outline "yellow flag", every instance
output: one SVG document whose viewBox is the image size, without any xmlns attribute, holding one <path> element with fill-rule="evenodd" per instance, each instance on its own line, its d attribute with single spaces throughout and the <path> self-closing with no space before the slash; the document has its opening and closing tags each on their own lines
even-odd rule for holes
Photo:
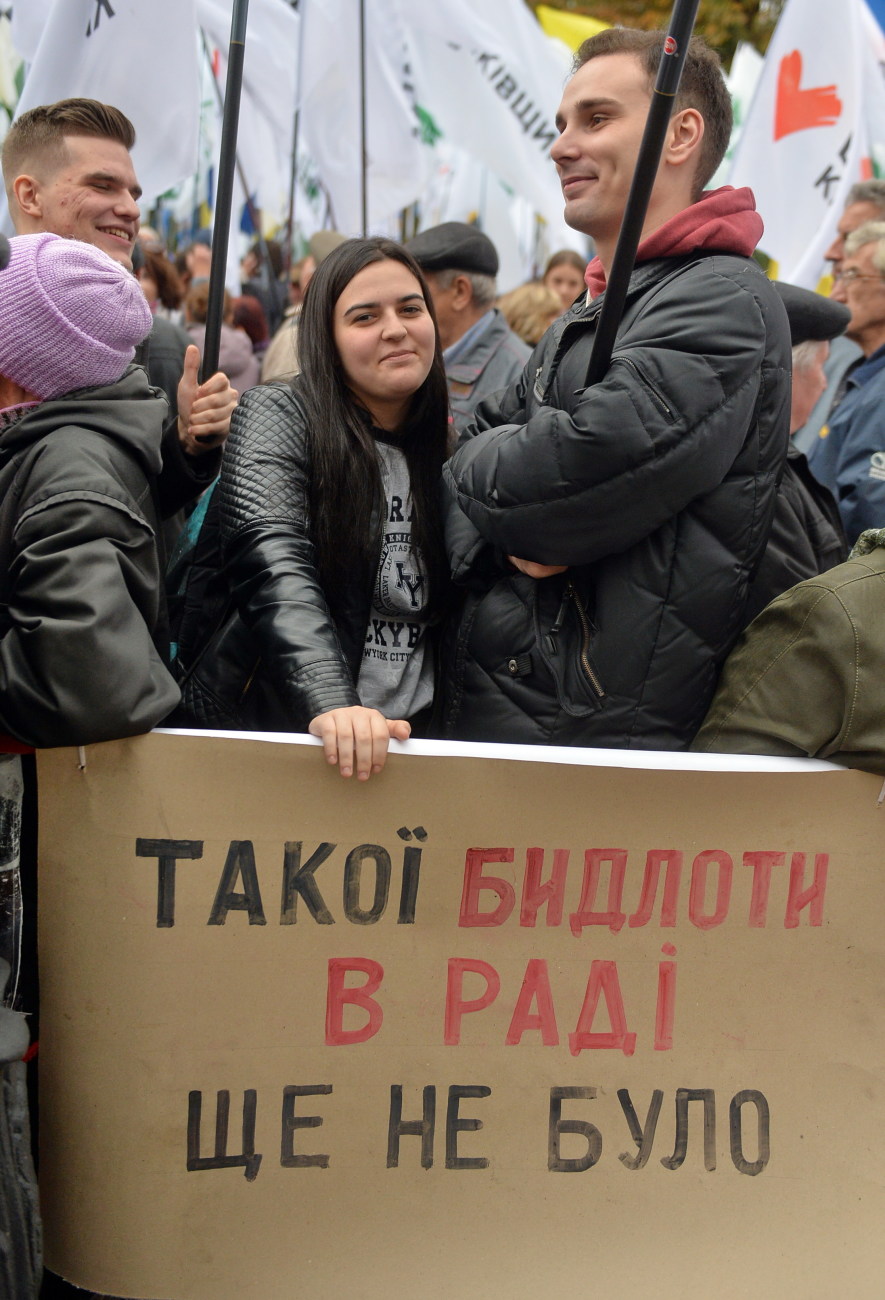
<svg viewBox="0 0 885 1300">
<path fill-rule="evenodd" d="M 541 26 L 548 35 L 557 37 L 575 51 L 583 41 L 611 25 L 583 15 L 568 13 L 543 4 L 536 7 L 536 15 Z"/>
</svg>

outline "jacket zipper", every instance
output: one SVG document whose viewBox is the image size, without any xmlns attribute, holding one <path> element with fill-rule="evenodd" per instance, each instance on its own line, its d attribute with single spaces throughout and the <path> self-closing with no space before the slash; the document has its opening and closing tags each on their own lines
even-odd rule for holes
<svg viewBox="0 0 885 1300">
<path fill-rule="evenodd" d="M 659 391 L 648 379 L 639 368 L 634 361 L 624 356 L 615 356 L 612 361 L 619 361 L 629 366 L 636 374 L 640 381 L 648 390 L 661 410 L 669 419 L 673 419 L 673 414 L 664 397 Z"/>
<path fill-rule="evenodd" d="M 534 396 L 542 405 L 546 402 L 547 394 L 559 367 L 559 360 L 566 350 L 564 346 L 567 335 L 571 346 L 572 336 L 591 326 L 595 326 L 602 305 L 591 304 L 587 314 L 568 322 L 564 327 L 554 350 L 554 354 L 546 368 L 545 381 L 542 387 L 542 373 L 545 369 L 544 360 L 536 369 L 533 390 Z"/>
<path fill-rule="evenodd" d="M 569 601 L 573 601 L 582 629 L 582 642 L 580 654 L 580 661 L 584 672 L 597 696 L 601 699 L 605 698 L 605 691 L 589 659 L 589 647 L 592 631 L 591 626 L 573 584 L 569 581 L 565 586 L 561 603 L 555 621 L 544 637 L 550 655 L 557 655 L 556 639 L 561 629 Z"/>
</svg>

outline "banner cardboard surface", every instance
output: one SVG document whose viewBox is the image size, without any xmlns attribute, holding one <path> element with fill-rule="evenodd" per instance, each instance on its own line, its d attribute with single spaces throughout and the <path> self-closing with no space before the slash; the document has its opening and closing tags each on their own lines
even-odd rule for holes
<svg viewBox="0 0 885 1300">
<path fill-rule="evenodd" d="M 464 756 L 481 748 L 452 745 L 450 754 L 394 753 L 380 779 L 345 783 L 310 743 L 161 734 L 89 748 L 84 771 L 73 749 L 40 753 L 41 1178 L 48 1265 L 82 1287 L 157 1300 L 536 1297 L 880 1297 L 885 1273 L 885 1178 L 878 1142 L 885 1123 L 885 877 L 881 778 L 809 764 L 762 772 L 676 770 L 678 756 L 660 756 L 661 770 L 555 762 Z"/>
</svg>

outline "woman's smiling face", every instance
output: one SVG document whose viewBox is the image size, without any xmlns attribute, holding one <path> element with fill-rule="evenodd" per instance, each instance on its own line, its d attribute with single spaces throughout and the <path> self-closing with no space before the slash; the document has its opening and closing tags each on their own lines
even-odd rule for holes
<svg viewBox="0 0 885 1300">
<path fill-rule="evenodd" d="M 406 417 L 412 397 L 427 377 L 433 360 L 436 343 L 435 329 L 419 283 L 409 269 L 398 261 L 387 259 L 371 264 L 355 275 L 336 302 L 333 317 L 334 339 L 349 389 L 367 409 L 378 426 L 390 430 L 398 428 Z"/>
</svg>

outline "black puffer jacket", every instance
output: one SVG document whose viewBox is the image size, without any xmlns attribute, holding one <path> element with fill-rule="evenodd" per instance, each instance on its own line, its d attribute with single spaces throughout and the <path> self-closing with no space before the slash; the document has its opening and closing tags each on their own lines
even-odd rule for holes
<svg viewBox="0 0 885 1300">
<path fill-rule="evenodd" d="M 778 495 L 768 543 L 759 569 L 752 583 L 746 614 L 748 624 L 773 600 L 798 583 L 824 573 L 848 559 L 848 548 L 837 503 L 829 490 L 816 480 L 809 469 L 806 458 L 791 441 Z"/>
<path fill-rule="evenodd" d="M 790 336 L 783 304 L 758 266 L 749 259 L 725 253 L 702 252 L 652 261 L 635 268 L 610 369 L 603 381 L 588 390 L 585 379 L 602 296 L 588 306 L 579 302 L 544 336 L 518 383 L 480 406 L 472 433 L 445 470 L 457 506 L 448 523 L 454 576 L 471 591 L 448 660 L 445 734 L 462 739 L 664 749 L 686 748 L 704 717 L 721 663 L 744 626 L 749 582 L 763 554 L 788 443 Z M 541 563 L 570 565 L 564 576 L 535 581 L 509 569 L 507 554 Z"/>
<path fill-rule="evenodd" d="M 302 730 L 321 711 L 361 704 L 355 687 L 370 613 L 373 574 L 356 575 L 348 588 L 337 591 L 334 615 L 319 581 L 309 527 L 308 487 L 311 473 L 304 410 L 293 386 L 280 383 L 254 387 L 244 394 L 234 413 L 218 488 L 218 506 L 223 550 L 231 593 L 254 651 L 256 677 L 249 692 L 251 700 L 239 716 L 239 725 L 281 730 Z M 222 661 L 218 661 L 214 686 L 221 698 L 228 698 L 230 687 L 237 684 Z M 346 530 L 342 528 L 342 546 L 348 546 Z"/>
<path fill-rule="evenodd" d="M 4 572 L 0 644 L 0 728 L 27 743 L 42 746 L 82 744 L 137 734 L 157 725 L 178 702 L 179 692 L 165 664 L 168 639 L 157 549 L 158 512 L 155 500 L 165 403 L 158 401 L 142 370 L 132 366 L 115 385 L 84 390 L 38 404 L 0 432 L 0 496 L 2 500 Z"/>
</svg>

